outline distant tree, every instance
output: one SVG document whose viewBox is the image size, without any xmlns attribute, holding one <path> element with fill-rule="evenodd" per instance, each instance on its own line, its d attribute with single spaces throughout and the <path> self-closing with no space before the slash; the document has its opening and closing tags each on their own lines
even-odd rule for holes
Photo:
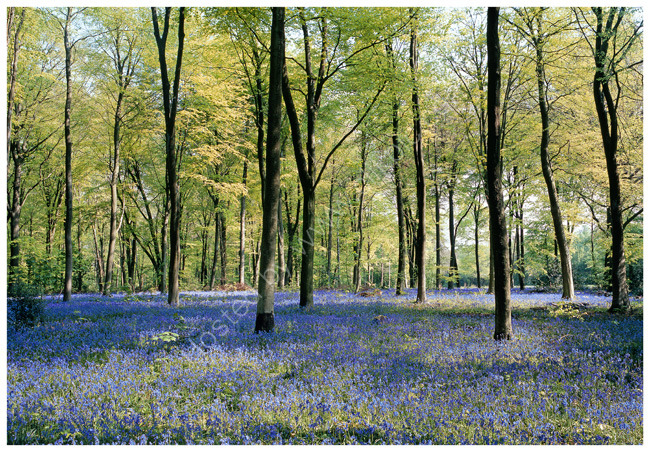
<svg viewBox="0 0 650 452">
<path fill-rule="evenodd" d="M 508 248 L 508 238 L 502 189 L 502 165 L 500 147 L 500 50 L 498 29 L 499 7 L 489 7 L 487 15 L 487 26 L 486 37 L 488 57 L 487 118 L 487 167 L 488 201 L 490 217 L 490 238 L 494 262 L 495 294 L 495 323 L 494 340 L 512 340 L 513 334 L 511 319 L 510 290 L 510 278 Z"/>
</svg>

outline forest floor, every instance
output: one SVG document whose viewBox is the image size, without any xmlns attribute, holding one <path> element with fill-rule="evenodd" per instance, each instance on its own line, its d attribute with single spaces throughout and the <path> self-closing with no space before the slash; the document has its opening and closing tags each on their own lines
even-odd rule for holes
<svg viewBox="0 0 650 452">
<path fill-rule="evenodd" d="M 414 292 L 396 298 L 391 290 L 363 296 L 337 291 L 317 291 L 314 308 L 306 312 L 298 308 L 298 295 L 292 291 L 276 294 L 276 332 L 253 335 L 256 296 L 254 292 L 182 293 L 180 308 L 169 307 L 160 295 L 74 296 L 72 302 L 48 301 L 45 320 L 34 328 L 7 331 L 7 437 L 10 444 L 474 444 L 641 444 L 643 439 L 643 338 L 642 299 L 634 299 L 632 315 L 606 314 L 607 297 L 578 293 L 579 306 L 567 307 L 556 294 L 513 293 L 513 341 L 493 342 L 493 298 L 477 290 L 430 292 L 427 304 L 413 305 Z"/>
</svg>

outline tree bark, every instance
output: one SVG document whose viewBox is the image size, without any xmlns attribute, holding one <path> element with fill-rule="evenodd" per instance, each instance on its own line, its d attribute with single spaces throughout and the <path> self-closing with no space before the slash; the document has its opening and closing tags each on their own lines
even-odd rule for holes
<svg viewBox="0 0 650 452">
<path fill-rule="evenodd" d="M 334 171 L 332 171 L 330 182 L 329 202 L 328 219 L 328 226 L 327 249 L 327 258 L 326 271 L 328 283 L 331 287 L 332 281 L 332 258 L 333 236 L 333 202 L 335 178 Z"/>
<path fill-rule="evenodd" d="M 273 18 L 271 34 L 271 44 L 269 94 L 268 127 L 266 154 L 266 176 L 264 194 L 262 237 L 260 263 L 260 279 L 258 289 L 257 314 L 255 328 L 255 332 L 272 332 L 274 327 L 275 255 L 276 241 L 278 233 L 279 198 L 280 192 L 280 148 L 282 109 L 282 76 L 284 61 L 284 7 L 273 9 Z"/>
<path fill-rule="evenodd" d="M 500 48 L 498 32 L 498 23 L 499 7 L 488 7 L 487 30 L 486 36 L 488 55 L 488 81 L 487 100 L 488 128 L 487 161 L 488 202 L 490 214 L 490 237 L 494 262 L 495 320 L 494 340 L 510 340 L 513 336 L 511 317 L 510 288 L 507 227 L 504 210 L 504 205 L 502 189 L 502 165 L 499 145 L 500 123 Z"/>
<path fill-rule="evenodd" d="M 278 263 L 277 281 L 278 289 L 283 289 L 285 285 L 286 265 L 284 251 L 285 247 L 284 234 L 285 236 L 282 215 L 282 201 L 281 203 L 282 196 L 282 190 L 280 189 L 278 197 L 277 209 L 278 235 L 277 251 Z"/>
<path fill-rule="evenodd" d="M 473 213 L 474 215 L 474 239 L 475 247 L 474 245 L 475 259 L 476 274 L 477 284 L 477 288 L 481 289 L 480 257 L 479 259 L 479 230 L 480 210 L 481 208 L 478 202 L 475 204 Z"/>
<path fill-rule="evenodd" d="M 393 101 L 392 112 L 392 137 L 391 135 L 393 150 L 393 167 L 395 180 L 396 196 L 396 202 L 398 222 L 398 269 L 396 283 L 396 295 L 402 295 L 405 287 L 407 251 L 406 246 L 406 226 L 404 208 L 405 210 L 402 191 L 403 187 L 401 161 L 401 153 L 398 134 L 399 128 L 399 118 L 398 114 L 399 104 L 399 100 L 395 97 Z"/>
<path fill-rule="evenodd" d="M 616 36 L 620 24 L 625 13 L 625 8 L 610 8 L 605 21 L 603 8 L 593 8 L 597 19 L 596 38 L 594 53 L 596 68 L 593 84 L 593 93 L 600 127 L 608 174 L 610 203 L 612 248 L 611 264 L 612 303 L 609 311 L 627 310 L 630 306 L 626 271 L 624 244 L 624 226 L 622 218 L 621 188 L 617 157 L 619 132 L 618 127 L 617 109 L 620 92 L 615 99 L 610 88 L 610 78 L 615 77 L 618 86 L 618 76 L 608 64 L 610 39 Z M 617 53 L 623 50 L 616 48 Z M 629 43 L 634 40 L 630 38 Z"/>
<path fill-rule="evenodd" d="M 550 133 L 550 128 L 548 106 L 545 83 L 546 83 L 545 71 L 543 59 L 541 16 L 537 15 L 537 31 L 536 35 L 531 29 L 532 39 L 535 44 L 536 60 L 536 72 L 538 91 L 538 103 L 540 111 L 542 130 L 540 153 L 542 172 L 546 183 L 556 240 L 559 251 L 563 284 L 562 298 L 570 300 L 575 298 L 570 251 L 562 221 L 562 216 L 549 153 Z"/>
<path fill-rule="evenodd" d="M 63 301 L 70 301 L 72 292 L 72 280 L 73 260 L 72 237 L 73 207 L 72 180 L 72 148 L 73 146 L 71 132 L 72 87 L 71 73 L 72 63 L 72 48 L 74 44 L 70 42 L 69 29 L 72 18 L 72 8 L 68 7 L 65 21 L 64 32 L 65 63 L 66 95 L 64 119 L 65 153 L 65 219 L 64 223 L 65 239 L 65 273 L 64 280 Z"/>
<path fill-rule="evenodd" d="M 426 302 L 426 270 L 425 266 L 426 258 L 426 192 L 424 170 L 424 162 L 422 146 L 422 137 L 419 98 L 418 77 L 418 61 L 417 30 L 416 25 L 411 29 L 410 50 L 410 66 L 413 85 L 412 90 L 413 130 L 413 143 L 416 172 L 417 207 L 418 223 L 416 241 L 416 255 L 415 260 L 417 275 L 417 295 L 416 302 L 421 303 Z M 417 24 L 417 17 L 414 18 Z"/>
<path fill-rule="evenodd" d="M 11 68 L 9 76 L 9 89 L 7 103 L 7 162 L 9 162 L 11 153 L 10 149 L 12 141 L 12 120 L 14 109 L 14 103 L 16 88 L 16 82 L 18 70 L 18 61 L 21 45 L 21 32 L 24 21 L 26 8 L 22 7 L 20 18 L 16 26 L 16 29 L 13 35 L 13 51 L 11 57 Z M 7 47 L 9 48 L 10 42 L 11 30 L 13 23 L 15 12 L 15 7 L 10 7 L 8 16 L 7 41 Z"/>
<path fill-rule="evenodd" d="M 239 251 L 238 284 L 245 284 L 245 256 L 246 222 L 246 197 L 243 193 L 240 198 L 240 230 Z M 246 160 L 244 163 L 242 179 L 242 183 L 246 188 L 247 180 L 247 173 L 248 165 Z"/>
<path fill-rule="evenodd" d="M 185 7 L 179 7 L 178 45 L 175 71 L 172 89 L 171 93 L 168 75 L 166 57 L 166 48 L 169 26 L 171 7 L 166 7 L 165 12 L 163 34 L 160 34 L 156 7 L 152 7 L 152 18 L 158 53 L 161 75 L 165 121 L 166 178 L 166 190 L 170 205 L 169 232 L 170 245 L 168 283 L 168 304 L 178 307 L 179 301 L 180 240 L 180 190 L 178 178 L 178 167 L 176 143 L 176 133 L 175 126 L 179 91 L 185 32 L 184 33 Z"/>
<path fill-rule="evenodd" d="M 359 292 L 361 285 L 361 260 L 363 245 L 363 206 L 366 183 L 366 176 L 365 172 L 366 168 L 366 162 L 368 153 L 365 140 L 365 135 L 362 131 L 361 138 L 362 141 L 361 146 L 361 189 L 356 223 L 358 236 L 355 246 L 355 255 L 354 274 L 355 292 Z"/>
</svg>

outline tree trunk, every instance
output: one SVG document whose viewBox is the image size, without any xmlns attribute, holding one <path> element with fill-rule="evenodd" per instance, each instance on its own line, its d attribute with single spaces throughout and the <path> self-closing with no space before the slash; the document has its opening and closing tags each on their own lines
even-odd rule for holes
<svg viewBox="0 0 650 452">
<path fill-rule="evenodd" d="M 303 186 L 303 200 L 304 204 L 303 211 L 302 236 L 302 253 L 300 277 L 300 306 L 303 308 L 311 308 L 313 305 L 313 276 L 314 254 L 314 236 L 315 214 L 315 193 L 312 187 L 307 187 Z"/>
<path fill-rule="evenodd" d="M 448 289 L 450 290 L 454 288 L 454 286 L 459 284 L 458 277 L 458 270 L 456 250 L 456 236 L 455 231 L 454 208 L 454 189 L 452 185 L 448 190 L 449 212 L 449 223 L 450 245 L 450 255 L 449 274 Z"/>
<path fill-rule="evenodd" d="M 110 182 L 111 196 L 110 218 L 109 229 L 109 240 L 106 260 L 105 273 L 105 278 L 103 294 L 110 295 L 113 272 L 115 248 L 117 239 L 118 229 L 117 213 L 118 208 L 117 205 L 118 201 L 117 186 L 120 168 L 120 152 L 121 140 L 120 136 L 122 103 L 124 94 L 121 85 L 117 98 L 117 102 L 114 116 L 113 133 L 113 144 L 114 150 L 112 158 L 111 178 Z"/>
<path fill-rule="evenodd" d="M 506 222 L 502 189 L 502 165 L 499 145 L 500 103 L 500 48 L 498 32 L 498 23 L 499 7 L 489 7 L 487 22 L 488 80 L 487 101 L 488 127 L 487 164 L 487 177 L 489 194 L 488 201 L 490 216 L 490 237 L 494 262 L 495 320 L 494 340 L 507 340 L 512 339 L 513 333 L 511 321 L 510 288 L 507 227 Z"/>
<path fill-rule="evenodd" d="M 282 108 L 282 75 L 284 60 L 284 7 L 273 9 L 273 18 L 271 36 L 271 50 L 268 113 L 268 127 L 266 157 L 266 176 L 264 193 L 262 239 L 260 262 L 260 275 L 255 332 L 271 332 L 274 328 L 275 250 L 278 231 L 279 202 L 280 188 L 280 147 Z"/>
<path fill-rule="evenodd" d="M 240 231 L 239 254 L 239 261 L 238 280 L 239 284 L 245 284 L 245 255 L 246 211 L 246 197 L 243 193 L 240 199 Z M 247 162 L 244 160 L 244 164 L 242 180 L 242 184 L 246 187 L 247 181 Z"/>
<path fill-rule="evenodd" d="M 475 257 L 476 276 L 477 282 L 477 288 L 481 289 L 481 275 L 480 270 L 479 247 L 479 234 L 480 206 L 478 202 L 474 205 L 474 239 L 475 247 L 474 245 Z"/>
<path fill-rule="evenodd" d="M 227 240 L 227 233 L 225 215 L 221 210 L 218 215 L 219 215 L 220 230 L 219 241 L 220 272 L 220 285 L 227 285 L 227 249 L 226 244 Z"/>
<path fill-rule="evenodd" d="M 179 300 L 180 240 L 180 199 L 178 175 L 178 168 L 175 129 L 175 123 L 177 110 L 184 42 L 185 7 L 179 7 L 178 46 L 172 91 L 170 94 L 170 84 L 168 76 L 165 47 L 167 43 L 167 38 L 171 8 L 166 6 L 165 10 L 164 27 L 162 37 L 160 34 L 156 8 L 152 6 L 152 17 L 160 65 L 165 118 L 166 180 L 166 190 L 170 206 L 170 245 L 168 291 L 168 305 L 178 306 Z"/>
<path fill-rule="evenodd" d="M 16 82 L 18 70 L 18 61 L 21 43 L 21 31 L 24 21 L 26 8 L 22 7 L 20 19 L 16 26 L 16 29 L 13 35 L 13 51 L 11 57 L 11 68 L 9 76 L 9 89 L 7 103 L 7 162 L 9 162 L 11 153 L 10 149 L 12 141 L 12 120 L 14 109 L 14 103 L 16 88 Z M 7 35 L 7 48 L 9 48 L 11 31 L 15 13 L 15 7 L 9 7 Z M 7 169 L 9 172 L 9 165 Z"/>
<path fill-rule="evenodd" d="M 12 149 L 10 153 L 14 164 L 13 172 L 14 174 L 12 184 L 12 198 L 9 207 L 10 239 L 9 285 L 11 289 L 19 276 L 20 254 L 20 245 L 19 241 L 20 231 L 20 219 L 23 202 L 22 196 L 22 169 L 23 159 L 18 150 L 18 143 L 10 143 Z"/>
<path fill-rule="evenodd" d="M 326 272 L 327 276 L 328 286 L 331 286 L 332 282 L 332 257 L 333 235 L 333 206 L 334 186 L 335 180 L 334 171 L 332 171 L 330 182 L 329 202 L 328 219 L 328 226 L 327 249 L 327 257 Z"/>
<path fill-rule="evenodd" d="M 284 229 L 282 216 L 281 189 L 280 189 L 278 197 L 277 207 L 278 239 L 278 247 L 277 251 L 278 263 L 278 270 L 277 274 L 278 284 L 278 289 L 283 289 L 285 285 L 285 280 L 286 268 L 284 252 Z"/>
<path fill-rule="evenodd" d="M 437 290 L 442 290 L 441 275 L 441 253 L 442 249 L 440 219 L 440 188 L 438 182 L 438 155 L 434 145 L 434 186 L 435 208 L 435 217 L 436 251 L 436 267 L 435 286 Z"/>
<path fill-rule="evenodd" d="M 402 295 L 405 287 L 407 251 L 406 246 L 406 226 L 404 210 L 405 209 L 402 191 L 403 185 L 401 175 L 402 171 L 401 166 L 401 153 L 398 134 L 399 120 L 398 112 L 399 106 L 399 100 L 395 97 L 393 102 L 392 115 L 392 134 L 393 158 L 393 165 L 395 181 L 398 224 L 398 268 L 396 284 L 396 295 Z"/>
<path fill-rule="evenodd" d="M 396 296 L 402 295 L 406 284 L 406 265 L 407 255 L 406 232 L 406 224 L 404 214 L 404 206 L 402 190 L 403 188 L 401 162 L 401 152 L 399 144 L 399 111 L 400 101 L 396 94 L 394 94 L 392 104 L 392 132 L 391 136 L 393 152 L 393 165 L 396 193 L 396 202 L 398 222 L 398 270 L 396 280 Z M 386 49 L 393 71 L 397 69 L 391 41 L 386 44 Z"/>
<path fill-rule="evenodd" d="M 538 90 L 538 101 L 542 125 L 542 134 L 540 148 L 541 165 L 544 178 L 547 188 L 556 241 L 559 251 L 562 274 L 563 285 L 562 298 L 570 300 L 575 299 L 572 270 L 571 256 L 562 221 L 562 216 L 549 153 L 550 129 L 545 82 L 546 78 L 543 62 L 543 50 L 540 41 L 542 33 L 541 26 L 541 17 L 537 16 L 538 35 L 533 38 L 536 45 L 536 71 Z"/>
<path fill-rule="evenodd" d="M 64 32 L 65 62 L 66 94 L 64 122 L 65 150 L 65 219 L 64 223 L 65 237 L 65 271 L 64 282 L 63 301 L 70 301 L 72 292 L 72 280 L 73 260 L 72 237 L 73 207 L 72 180 L 72 168 L 71 164 L 72 158 L 71 116 L 72 94 L 71 65 L 72 67 L 72 45 L 69 35 L 69 28 L 72 17 L 72 8 L 68 6 L 67 11 Z"/>
<path fill-rule="evenodd" d="M 366 174 L 365 174 L 367 155 L 368 153 L 366 148 L 365 135 L 362 131 L 361 138 L 362 142 L 361 147 L 361 189 L 357 217 L 357 231 L 358 233 L 357 242 L 355 246 L 355 257 L 354 272 L 355 292 L 359 292 L 361 285 L 361 260 L 363 245 L 363 206 L 366 182 Z"/>
<path fill-rule="evenodd" d="M 593 93 L 600 127 L 608 173 L 611 222 L 612 249 L 611 260 L 612 303 L 609 311 L 627 310 L 630 306 L 627 281 L 624 246 L 624 226 L 622 218 L 621 188 L 617 157 L 619 133 L 618 129 L 617 108 L 619 95 L 613 96 L 608 83 L 613 76 L 618 84 L 618 78 L 607 65 L 612 56 L 608 55 L 610 40 L 616 36 L 618 26 L 621 22 L 625 9 L 611 8 L 605 25 L 603 22 L 604 16 L 602 8 L 594 8 L 597 18 L 596 40 L 594 50 L 596 69 L 593 85 Z M 618 11 L 618 20 L 614 20 Z M 615 47 L 616 52 L 622 51 Z M 633 41 L 631 38 L 627 45 Z"/>
<path fill-rule="evenodd" d="M 213 203 L 215 214 L 214 248 L 213 257 L 211 265 L 210 278 L 209 284 L 210 290 L 213 290 L 215 286 L 219 253 L 221 232 L 221 225 L 220 216 L 218 211 L 219 207 L 219 197 L 213 198 Z"/>
</svg>

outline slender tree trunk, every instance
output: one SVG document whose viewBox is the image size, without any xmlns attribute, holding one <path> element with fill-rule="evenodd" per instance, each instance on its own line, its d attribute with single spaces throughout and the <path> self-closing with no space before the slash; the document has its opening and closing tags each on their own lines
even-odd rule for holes
<svg viewBox="0 0 650 452">
<path fill-rule="evenodd" d="M 449 223 L 450 245 L 450 255 L 449 274 L 448 289 L 453 289 L 458 283 L 458 270 L 456 250 L 455 219 L 454 221 L 454 190 L 453 186 L 450 186 L 448 191 L 449 211 Z"/>
<path fill-rule="evenodd" d="M 224 213 L 221 210 L 218 215 L 219 215 L 220 230 L 219 241 L 220 272 L 220 285 L 226 285 L 227 281 L 227 250 L 226 246 L 227 230 L 226 228 L 227 226 Z"/>
<path fill-rule="evenodd" d="M 21 32 L 24 21 L 26 8 L 22 7 L 21 15 L 13 35 L 13 51 L 11 57 L 11 68 L 9 76 L 9 89 L 7 103 L 7 162 L 9 162 L 11 153 L 10 149 L 12 141 L 12 119 L 14 111 L 14 102 L 16 90 L 16 82 L 18 70 L 18 61 L 21 45 Z M 15 12 L 15 7 L 9 7 L 9 11 L 7 34 L 7 49 L 10 44 L 10 39 Z M 9 165 L 7 169 L 9 172 Z"/>
<path fill-rule="evenodd" d="M 434 186 L 435 208 L 435 223 L 436 245 L 436 268 L 435 285 L 438 291 L 442 289 L 441 276 L 441 264 L 442 266 L 441 257 L 442 246 L 441 239 L 440 214 L 440 187 L 438 183 L 438 157 L 437 150 L 435 150 L 434 159 Z"/>
<path fill-rule="evenodd" d="M 359 201 L 357 220 L 357 231 L 358 233 L 357 242 L 355 246 L 355 259 L 354 272 L 355 292 L 359 292 L 361 284 L 361 260 L 363 245 L 363 226 L 362 222 L 363 216 L 363 206 L 366 182 L 366 175 L 365 173 L 367 156 L 367 152 L 364 133 L 362 131 L 361 138 L 362 142 L 361 149 L 361 189 Z"/>
<path fill-rule="evenodd" d="M 180 238 L 180 190 L 177 172 L 178 168 L 175 127 L 184 43 L 184 29 L 185 7 L 179 7 L 178 46 L 172 91 L 170 93 L 170 84 L 167 71 L 166 48 L 171 8 L 166 6 L 165 10 L 164 27 L 162 37 L 160 33 L 156 8 L 152 6 L 152 18 L 158 51 L 158 55 L 161 72 L 161 76 L 165 117 L 166 178 L 166 189 L 170 206 L 170 242 L 168 303 L 176 307 L 179 303 Z"/>
<path fill-rule="evenodd" d="M 422 146 L 422 137 L 420 111 L 418 81 L 418 58 L 417 35 L 417 17 L 415 17 L 416 25 L 411 29 L 410 50 L 410 63 L 413 86 L 412 95 L 412 101 L 414 137 L 413 140 L 416 171 L 417 207 L 418 222 L 416 244 L 416 256 L 415 261 L 417 273 L 417 286 L 418 288 L 416 302 L 421 303 L 426 302 L 426 270 L 425 266 L 426 258 L 426 192 L 424 172 L 424 162 Z"/>
<path fill-rule="evenodd" d="M 474 245 L 475 257 L 476 276 L 477 282 L 477 288 L 481 289 L 480 257 L 479 259 L 479 230 L 480 210 L 480 206 L 477 201 L 474 208 L 474 239 L 475 247 Z"/>
<path fill-rule="evenodd" d="M 101 240 L 98 240 L 95 222 L 93 222 L 92 227 L 93 237 L 95 252 L 95 256 L 96 278 L 99 292 L 103 292 L 103 285 L 105 278 L 105 274 L 103 260 L 103 252 L 101 242 Z"/>
<path fill-rule="evenodd" d="M 211 267 L 209 286 L 212 291 L 215 286 L 219 253 L 221 232 L 221 225 L 220 216 L 218 212 L 219 204 L 219 198 L 215 197 L 213 200 L 213 204 L 215 212 L 215 216 L 214 247 L 213 257 Z"/>
<path fill-rule="evenodd" d="M 273 18 L 271 36 L 271 51 L 269 91 L 268 130 L 266 156 L 266 175 L 264 195 L 262 239 L 260 262 L 260 281 L 258 291 L 258 299 L 255 332 L 265 331 L 270 332 L 274 330 L 275 251 L 278 227 L 280 184 L 280 147 L 282 108 L 282 75 L 284 60 L 284 8 L 273 8 Z"/>
<path fill-rule="evenodd" d="M 499 145 L 500 105 L 500 48 L 498 32 L 498 23 L 499 7 L 488 7 L 487 30 L 486 34 L 488 57 L 488 86 L 487 95 L 488 133 L 487 160 L 488 202 L 490 214 L 490 236 L 494 264 L 495 316 L 495 323 L 494 340 L 510 340 L 513 336 L 511 317 L 509 265 L 508 253 L 507 230 L 502 189 L 502 165 Z"/>
<path fill-rule="evenodd" d="M 520 220 L 519 229 L 519 257 L 520 255 L 519 266 L 520 276 L 519 278 L 520 290 L 524 291 L 525 287 L 525 268 L 524 239 L 523 216 L 523 198 L 520 203 L 519 214 L 519 222 Z"/>
<path fill-rule="evenodd" d="M 536 71 L 538 90 L 538 102 L 542 125 L 542 134 L 540 148 L 540 152 L 542 171 L 547 188 L 556 241 L 559 251 L 563 285 L 562 298 L 570 300 L 575 299 L 572 270 L 571 256 L 562 221 L 562 216 L 549 153 L 550 129 L 547 98 L 546 93 L 542 43 L 538 42 L 542 33 L 541 26 L 541 16 L 537 17 L 538 34 L 535 38 L 536 49 Z"/>
<path fill-rule="evenodd" d="M 328 221 L 328 226 L 327 249 L 327 258 L 326 271 L 327 275 L 328 285 L 332 285 L 332 257 L 333 235 L 333 207 L 334 185 L 335 181 L 334 172 L 332 171 L 330 182 Z"/>
<path fill-rule="evenodd" d="M 246 229 L 246 196 L 242 194 L 240 201 L 240 230 L 239 253 L 239 265 L 238 278 L 239 284 L 245 284 L 245 243 L 246 235 L 245 237 Z M 247 163 L 245 160 L 244 164 L 242 180 L 242 184 L 246 187 L 247 181 Z"/>
<path fill-rule="evenodd" d="M 278 197 L 277 207 L 278 239 L 278 247 L 277 251 L 278 255 L 278 270 L 277 274 L 278 284 L 278 289 L 283 289 L 285 285 L 285 280 L 286 268 L 284 252 L 284 229 L 282 217 L 281 188 Z"/>
<path fill-rule="evenodd" d="M 407 251 L 406 246 L 406 226 L 404 210 L 405 209 L 402 191 L 403 185 L 401 175 L 402 171 L 401 166 L 401 153 L 398 134 L 399 128 L 399 115 L 398 117 L 399 101 L 395 96 L 392 111 L 392 135 L 393 157 L 393 165 L 395 181 L 398 224 L 398 268 L 396 284 L 396 295 L 402 295 L 405 287 Z"/>
<path fill-rule="evenodd" d="M 20 254 L 20 245 L 19 241 L 20 231 L 20 219 L 23 202 L 22 196 L 22 169 L 23 159 L 18 150 L 18 143 L 11 143 L 11 155 L 13 159 L 13 168 L 12 197 L 9 208 L 10 238 L 9 285 L 11 289 L 19 276 Z"/>
<path fill-rule="evenodd" d="M 72 87 L 71 73 L 72 61 L 72 49 L 73 45 L 70 41 L 69 32 L 70 23 L 72 18 L 72 8 L 68 6 L 67 11 L 64 32 L 65 62 L 66 94 L 64 122 L 65 148 L 65 219 L 64 223 L 65 237 L 65 271 L 64 282 L 63 301 L 70 301 L 72 292 L 72 280 L 73 260 L 72 237 L 73 207 L 72 180 L 72 148 L 73 146 L 71 132 Z"/>
<path fill-rule="evenodd" d="M 109 225 L 109 242 L 107 251 L 105 280 L 103 294 L 110 295 L 113 272 L 115 248 L 117 239 L 118 229 L 118 222 L 117 218 L 118 214 L 118 201 L 117 186 L 120 168 L 120 154 L 121 140 L 120 135 L 122 108 L 122 103 L 124 94 L 121 85 L 117 98 L 117 102 L 114 116 L 113 133 L 113 150 L 110 186 L 111 192 L 110 222 Z"/>
</svg>

